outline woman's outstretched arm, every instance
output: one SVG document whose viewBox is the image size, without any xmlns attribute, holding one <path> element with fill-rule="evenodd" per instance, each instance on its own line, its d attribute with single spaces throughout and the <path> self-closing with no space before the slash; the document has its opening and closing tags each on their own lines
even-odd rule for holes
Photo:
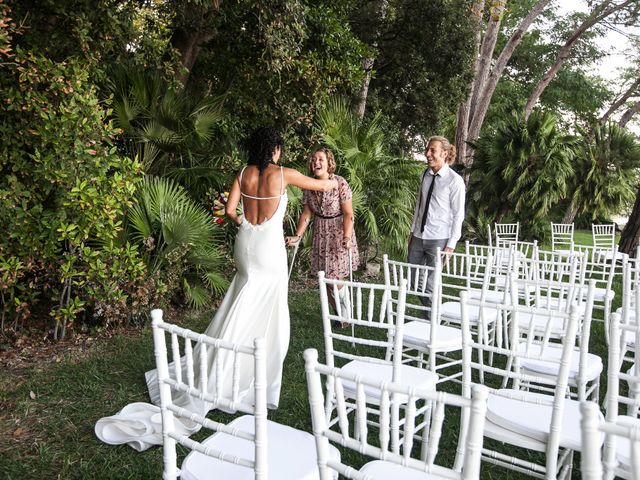
<svg viewBox="0 0 640 480">
<path fill-rule="evenodd" d="M 306 190 L 323 191 L 323 192 L 331 190 L 338 187 L 338 183 L 334 178 L 328 179 L 316 179 L 302 174 L 296 170 L 289 168 L 284 168 L 284 176 L 286 184 L 290 184 Z"/>
</svg>

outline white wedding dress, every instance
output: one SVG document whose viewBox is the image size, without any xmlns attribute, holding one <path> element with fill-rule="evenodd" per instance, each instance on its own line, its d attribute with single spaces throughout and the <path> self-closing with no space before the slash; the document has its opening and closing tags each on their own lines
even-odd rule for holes
<svg viewBox="0 0 640 480">
<path fill-rule="evenodd" d="M 270 218 L 260 225 L 252 225 L 244 217 L 235 240 L 234 255 L 237 272 L 222 303 L 205 333 L 210 336 L 245 345 L 252 345 L 255 337 L 264 337 L 266 341 L 267 365 L 267 404 L 270 409 L 277 408 L 280 394 L 283 364 L 289 344 L 290 326 L 289 322 L 287 257 L 284 243 L 283 220 L 287 204 L 286 191 L 282 191 L 276 212 Z M 139 451 L 162 443 L 160 410 L 155 404 L 159 404 L 159 393 L 156 369 L 145 373 L 152 404 L 139 402 L 127 405 L 116 415 L 100 419 L 95 426 L 95 432 L 98 438 L 108 444 L 127 444 Z M 244 401 L 253 403 L 254 363 L 249 356 L 240 364 L 241 396 Z M 223 362 L 223 388 L 229 392 L 224 395 L 231 397 L 232 365 L 226 363 L 226 355 L 209 356 L 210 377 L 215 374 L 214 362 Z M 192 412 L 204 414 L 211 409 L 209 405 L 187 395 L 174 393 L 174 401 Z M 185 434 L 194 434 L 198 427 L 189 421 L 176 418 L 176 426 Z M 209 377 L 208 385 L 210 390 L 215 389 L 216 381 Z"/>
</svg>

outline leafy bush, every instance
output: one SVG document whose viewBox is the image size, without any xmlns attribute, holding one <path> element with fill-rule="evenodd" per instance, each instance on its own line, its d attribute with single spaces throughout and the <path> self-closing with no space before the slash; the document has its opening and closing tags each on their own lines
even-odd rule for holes
<svg viewBox="0 0 640 480">
<path fill-rule="evenodd" d="M 0 239 L 0 303 L 3 319 L 8 316 L 14 327 L 22 325 L 36 306 L 47 309 L 55 321 L 54 337 L 62 336 L 83 311 L 103 317 L 103 321 L 120 321 L 148 308 L 150 288 L 143 263 L 136 247 L 119 241 L 125 211 L 131 204 L 136 182 L 141 176 L 140 164 L 118 155 L 111 141 L 117 132 L 107 119 L 109 112 L 99 101 L 96 90 L 89 82 L 87 65 L 74 60 L 57 63 L 33 52 L 11 49 L 12 26 L 5 21 L 9 11 L 5 9 L 0 48 L 0 88 L 3 100 L 0 106 L 0 134 L 3 140 L 0 150 L 0 220 L 5 233 Z M 108 312 L 99 305 L 111 306 Z M 116 305 L 127 306 L 117 310 Z"/>
<path fill-rule="evenodd" d="M 475 146 L 475 159 L 472 169 L 469 189 L 468 204 L 474 204 L 488 216 L 498 223 L 508 216 L 520 221 L 524 238 L 534 238 L 544 230 L 543 225 L 547 223 L 549 211 L 567 196 L 575 175 L 574 165 L 576 140 L 560 130 L 553 115 L 535 110 L 525 122 L 521 115 L 515 112 L 498 126 L 495 132 L 485 135 L 479 139 Z"/>
</svg>

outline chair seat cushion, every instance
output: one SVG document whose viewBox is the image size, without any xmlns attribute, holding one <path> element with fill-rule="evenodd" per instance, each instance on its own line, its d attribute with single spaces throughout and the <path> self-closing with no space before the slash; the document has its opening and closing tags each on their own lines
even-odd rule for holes
<svg viewBox="0 0 640 480">
<path fill-rule="evenodd" d="M 487 290 L 485 293 L 485 301 L 491 303 L 502 303 L 505 299 L 505 294 L 503 291 L 493 290 Z M 480 300 L 482 295 L 482 290 L 473 288 L 468 290 L 468 299 Z M 507 296 L 506 300 L 509 301 L 511 297 Z"/>
<path fill-rule="evenodd" d="M 383 364 L 379 363 L 374 363 L 365 359 L 368 357 L 362 357 L 362 360 L 352 360 L 342 367 L 342 371 L 349 374 L 368 378 L 377 382 L 392 382 L 392 363 L 387 363 Z M 435 390 L 438 379 L 438 375 L 423 368 L 419 368 L 403 364 L 400 368 L 400 379 L 396 379 L 396 381 L 419 388 Z M 367 399 L 370 403 L 378 403 L 379 399 L 380 390 L 378 389 L 365 386 L 365 392 Z M 347 380 L 343 380 L 343 388 L 346 393 L 354 397 L 356 393 L 355 383 Z M 406 395 L 398 395 L 401 402 L 406 400 Z"/>
<path fill-rule="evenodd" d="M 442 325 L 437 326 L 435 345 L 431 345 L 431 328 L 432 326 L 430 322 L 412 321 L 404 325 L 404 331 L 403 344 L 418 347 L 428 347 L 440 352 L 444 352 L 457 351 L 462 349 L 462 333 L 460 329 Z"/>
<path fill-rule="evenodd" d="M 521 367 L 526 370 L 547 375 L 557 376 L 559 369 L 559 363 L 562 353 L 562 347 L 559 345 L 551 344 L 546 346 L 542 352 L 541 344 L 534 344 L 529 347 L 528 352 L 528 356 L 541 357 L 549 360 L 527 359 L 521 359 Z M 603 364 L 601 358 L 588 352 L 585 371 L 585 376 L 587 380 L 592 380 L 598 377 L 603 369 Z M 573 380 L 577 380 L 580 361 L 579 349 L 575 349 L 571 359 L 569 378 Z M 518 353 L 523 356 L 527 350 L 527 345 L 523 341 L 518 348 Z"/>
<path fill-rule="evenodd" d="M 452 321 L 456 323 L 461 323 L 461 306 L 460 302 L 442 302 L 440 313 L 443 320 Z M 483 307 L 482 314 L 486 323 L 492 323 L 496 321 L 498 317 L 498 312 L 495 308 L 487 307 Z M 481 314 L 480 306 L 476 305 L 468 305 L 469 317 L 469 322 L 472 324 L 478 324 L 480 319 L 480 312 Z"/>
<path fill-rule="evenodd" d="M 414 480 L 438 480 L 453 477 L 447 476 L 441 476 L 434 473 L 428 473 L 407 467 L 391 462 L 379 460 L 374 460 L 364 465 L 359 472 L 366 475 L 372 480 L 387 480 L 391 479 Z M 434 469 L 438 468 L 436 465 Z"/>
<path fill-rule="evenodd" d="M 624 437 L 616 436 L 616 458 L 624 469 L 629 471 L 631 464 L 631 448 L 629 439 Z M 640 428 L 640 419 L 635 417 L 625 416 L 618 416 L 616 419 L 616 423 L 631 427 Z"/>
<path fill-rule="evenodd" d="M 487 406 L 487 420 L 509 431 L 543 442 L 548 440 L 551 423 L 553 396 L 523 391 L 504 389 L 489 394 Z M 581 429 L 580 425 L 581 415 L 578 401 L 565 399 L 562 420 L 560 427 L 560 446 L 577 451 L 581 451 Z M 517 395 L 521 398 L 510 398 L 500 395 Z"/>
<path fill-rule="evenodd" d="M 268 469 L 268 478 L 281 479 L 319 479 L 315 442 L 313 435 L 303 431 L 271 421 L 267 421 Z M 180 479 L 187 480 L 224 479 L 238 480 L 242 479 L 253 480 L 255 475 L 253 469 L 222 461 L 208 456 L 196 451 L 191 451 L 184 460 L 181 467 L 182 474 Z M 253 442 L 235 437 L 218 431 L 202 442 L 204 446 L 223 451 L 230 456 L 242 457 L 253 460 L 255 452 Z M 230 422 L 228 426 L 250 433 L 254 432 L 254 417 L 250 415 L 244 415 Z M 331 458 L 339 461 L 340 453 L 335 447 L 331 446 L 330 451 Z"/>
<path fill-rule="evenodd" d="M 602 287 L 594 287 L 594 301 L 612 301 L 615 297 L 615 291 Z M 585 298 L 586 296 L 586 290 L 585 292 Z"/>
<path fill-rule="evenodd" d="M 552 335 L 556 337 L 563 336 L 565 331 L 565 322 L 563 318 L 556 316 L 549 317 L 547 314 L 534 312 L 518 312 L 518 325 L 521 330 L 538 332 L 542 332 L 546 331 L 547 325 L 551 321 L 551 326 L 550 331 Z"/>
</svg>

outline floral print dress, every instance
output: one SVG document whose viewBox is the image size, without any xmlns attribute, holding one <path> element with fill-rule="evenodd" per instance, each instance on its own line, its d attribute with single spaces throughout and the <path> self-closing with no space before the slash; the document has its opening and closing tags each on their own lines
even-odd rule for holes
<svg viewBox="0 0 640 480">
<path fill-rule="evenodd" d="M 311 260 L 312 273 L 316 274 L 320 271 L 325 271 L 326 278 L 341 279 L 348 277 L 349 273 L 349 251 L 342 246 L 344 218 L 342 214 L 341 204 L 352 198 L 352 192 L 346 180 L 342 177 L 335 175 L 338 184 L 337 188 L 326 192 L 322 192 L 305 190 L 303 196 L 303 204 L 308 205 L 314 215 Z M 354 229 L 351 236 L 352 248 L 352 267 L 355 271 L 359 264 L 359 257 Z"/>
</svg>

